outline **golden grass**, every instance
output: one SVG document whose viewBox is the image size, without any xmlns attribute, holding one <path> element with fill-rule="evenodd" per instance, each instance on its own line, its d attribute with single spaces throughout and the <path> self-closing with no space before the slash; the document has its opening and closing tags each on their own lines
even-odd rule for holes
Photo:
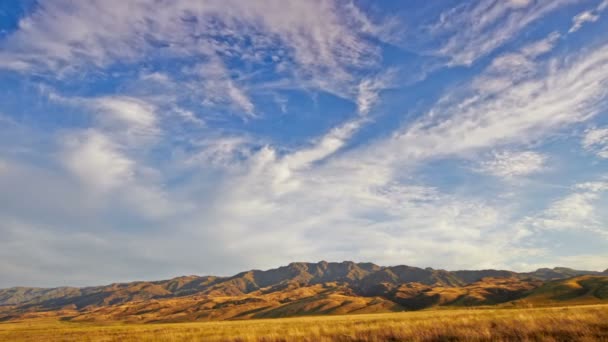
<svg viewBox="0 0 608 342">
<path fill-rule="evenodd" d="M 47 319 L 42 319 L 0 323 L 0 341 L 212 341 L 422 341 L 598 341 L 608 341 L 608 305 L 522 309 L 505 309 L 441 310 L 380 314 L 304 317 L 277 319 L 165 324 L 107 324 L 77 323 Z"/>
</svg>

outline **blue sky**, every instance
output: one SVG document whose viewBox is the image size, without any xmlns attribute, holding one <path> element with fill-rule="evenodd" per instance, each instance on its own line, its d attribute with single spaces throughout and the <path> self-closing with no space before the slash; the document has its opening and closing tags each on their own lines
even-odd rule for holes
<svg viewBox="0 0 608 342">
<path fill-rule="evenodd" d="M 0 2 L 0 265 L 0 286 L 88 285 L 140 279 L 158 279 L 187 274 L 227 275 L 246 269 L 276 267 L 293 261 L 348 260 L 451 269 L 506 268 L 520 271 L 555 265 L 598 270 L 608 268 L 608 7 L 607 0 L 352 1 L 202 0 L 5 1 Z"/>
</svg>

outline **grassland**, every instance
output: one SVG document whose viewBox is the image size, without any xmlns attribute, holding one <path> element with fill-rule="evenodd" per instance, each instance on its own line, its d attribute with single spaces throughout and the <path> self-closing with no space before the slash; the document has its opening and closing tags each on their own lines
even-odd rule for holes
<svg viewBox="0 0 608 342">
<path fill-rule="evenodd" d="M 0 341 L 198 341 L 401 341 L 514 341 L 608 341 L 608 305 L 588 305 L 582 306 L 518 309 L 481 309 L 437 310 L 381 314 L 301 317 L 277 319 L 165 324 L 122 324 L 76 323 L 47 318 L 0 323 Z"/>
</svg>

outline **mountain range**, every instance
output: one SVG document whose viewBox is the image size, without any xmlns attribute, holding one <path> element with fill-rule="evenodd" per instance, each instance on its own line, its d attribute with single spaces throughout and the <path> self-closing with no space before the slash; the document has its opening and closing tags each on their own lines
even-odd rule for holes
<svg viewBox="0 0 608 342">
<path fill-rule="evenodd" d="M 562 303 L 581 304 L 608 301 L 608 272 L 584 271 L 561 267 L 539 269 L 532 272 L 519 273 L 506 270 L 472 270 L 450 271 L 401 265 L 385 267 L 367 263 L 321 261 L 317 263 L 292 263 L 286 266 L 268 270 L 251 270 L 228 277 L 206 276 L 186 276 L 160 281 L 141 281 L 80 288 L 74 287 L 42 288 L 16 287 L 0 290 L 0 321 L 17 320 L 35 317 L 59 317 L 64 320 L 85 321 L 164 322 L 282 317 L 305 315 L 387 312 L 424 309 L 436 307 L 453 307 L 495 305 L 502 306 L 542 306 Z"/>
</svg>

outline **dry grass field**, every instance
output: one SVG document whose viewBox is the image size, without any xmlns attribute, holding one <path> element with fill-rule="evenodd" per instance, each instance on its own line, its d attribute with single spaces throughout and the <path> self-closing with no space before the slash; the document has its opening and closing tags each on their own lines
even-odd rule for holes
<svg viewBox="0 0 608 342">
<path fill-rule="evenodd" d="M 608 341 L 608 305 L 587 305 L 580 306 L 520 309 L 480 309 L 436 310 L 396 313 L 335 316 L 320 316 L 276 319 L 162 324 L 107 324 L 58 321 L 49 318 L 0 323 L 0 341 L 239 341 L 471 341 Z"/>
</svg>

